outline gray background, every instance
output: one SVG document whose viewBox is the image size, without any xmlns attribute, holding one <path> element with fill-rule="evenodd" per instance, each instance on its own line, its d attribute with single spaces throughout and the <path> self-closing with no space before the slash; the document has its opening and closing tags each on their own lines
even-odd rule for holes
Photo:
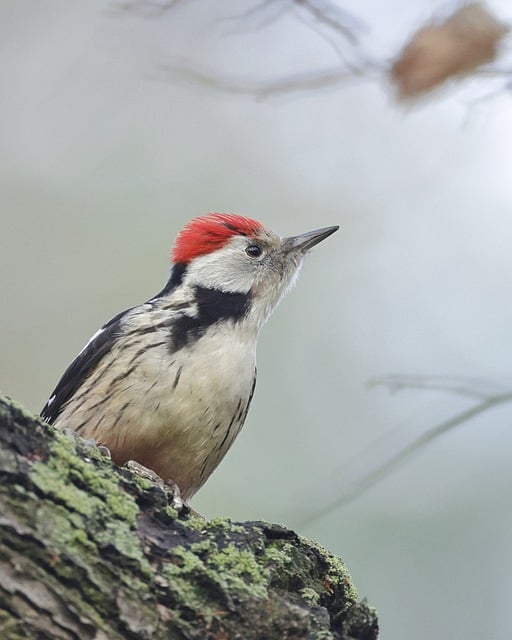
<svg viewBox="0 0 512 640">
<path fill-rule="evenodd" d="M 0 105 L 1 291 L 0 388 L 34 410 L 40 409 L 66 366 L 95 330 L 112 315 L 155 294 L 167 279 L 169 250 L 177 230 L 191 217 L 211 210 L 236 212 L 254 217 L 285 236 L 336 223 L 342 230 L 316 249 L 308 259 L 296 289 L 285 300 L 260 337 L 258 390 L 246 426 L 224 463 L 194 501 L 195 508 L 209 516 L 273 520 L 296 528 L 343 556 L 362 595 L 379 609 L 383 640 L 449 638 L 508 639 L 512 575 L 511 446 L 511 406 L 505 404 L 439 438 L 357 500 L 306 526 L 301 523 L 418 435 L 472 404 L 472 399 L 444 392 L 411 390 L 392 395 L 384 388 L 368 388 L 368 380 L 380 375 L 465 376 L 505 391 L 510 383 L 512 221 L 510 97 L 478 102 L 488 88 L 476 81 L 449 93 L 438 94 L 413 110 L 397 107 L 384 83 L 367 82 L 264 101 L 241 95 L 227 95 L 170 79 L 161 69 L 173 59 L 236 78 L 271 78 L 337 63 L 333 48 L 304 22 L 290 14 L 261 30 L 251 21 L 231 19 L 250 3 L 190 0 L 160 18 L 113 12 L 111 2 L 36 0 L 0 3 L 0 76 L 4 83 Z M 392 55 L 416 26 L 445 4 L 399 0 L 392 2 L 359 2 L 355 10 L 371 27 L 363 35 L 368 51 L 382 60 Z M 489 5 L 512 22 L 511 7 L 504 0 Z"/>
</svg>

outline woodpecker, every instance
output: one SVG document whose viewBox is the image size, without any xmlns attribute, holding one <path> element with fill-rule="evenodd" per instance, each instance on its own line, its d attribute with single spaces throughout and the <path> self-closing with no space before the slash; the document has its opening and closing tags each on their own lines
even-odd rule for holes
<svg viewBox="0 0 512 640">
<path fill-rule="evenodd" d="M 221 461 L 244 424 L 254 391 L 256 379 L 256 344 L 259 330 L 295 280 L 307 251 L 340 228 L 332 226 L 292 237 L 280 237 L 255 220 L 234 214 L 213 213 L 191 220 L 179 233 L 172 250 L 170 276 L 162 291 L 146 302 L 118 314 L 97 331 L 66 370 L 41 413 L 43 420 L 61 429 L 69 429 L 108 448 L 115 463 L 123 465 L 132 460 L 153 471 L 165 481 L 177 484 L 185 504 L 198 491 Z"/>
</svg>

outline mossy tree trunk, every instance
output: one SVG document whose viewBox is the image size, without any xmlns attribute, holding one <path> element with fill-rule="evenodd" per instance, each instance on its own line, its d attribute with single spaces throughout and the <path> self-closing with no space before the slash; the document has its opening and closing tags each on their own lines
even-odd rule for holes
<svg viewBox="0 0 512 640">
<path fill-rule="evenodd" d="M 377 637 L 376 613 L 360 600 L 343 563 L 316 544 L 282 527 L 261 522 L 233 523 L 222 518 L 208 522 L 192 517 L 181 519 L 169 505 L 170 496 L 160 486 L 117 467 L 86 443 L 57 432 L 8 399 L 0 397 L 0 636 L 2 640 L 27 639 L 105 640 L 134 639 L 262 640 L 267 639 L 352 639 L 371 640 Z"/>
</svg>

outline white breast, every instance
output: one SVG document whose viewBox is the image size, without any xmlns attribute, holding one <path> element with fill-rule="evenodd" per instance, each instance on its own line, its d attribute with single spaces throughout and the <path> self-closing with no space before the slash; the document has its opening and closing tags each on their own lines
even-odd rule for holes
<svg viewBox="0 0 512 640">
<path fill-rule="evenodd" d="M 226 453 L 243 424 L 254 387 L 256 334 L 241 323 L 223 323 L 209 328 L 203 337 L 175 353 L 170 353 L 168 334 L 163 331 L 120 338 L 113 349 L 60 415 L 57 426 L 65 426 L 76 430 L 85 437 L 93 437 L 111 449 L 114 460 L 121 465 L 131 458 L 152 469 L 165 479 L 176 481 L 187 501 L 206 480 Z"/>
</svg>

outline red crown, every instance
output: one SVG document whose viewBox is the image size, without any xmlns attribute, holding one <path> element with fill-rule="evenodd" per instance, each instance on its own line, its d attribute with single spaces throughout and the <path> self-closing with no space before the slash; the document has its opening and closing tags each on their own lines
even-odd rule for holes
<svg viewBox="0 0 512 640">
<path fill-rule="evenodd" d="M 224 246 L 231 237 L 238 235 L 252 237 L 262 228 L 262 224 L 252 219 L 233 214 L 212 213 L 205 216 L 195 218 L 188 223 L 177 236 L 171 255 L 173 263 L 188 263 L 196 257 L 210 253 Z"/>
</svg>

